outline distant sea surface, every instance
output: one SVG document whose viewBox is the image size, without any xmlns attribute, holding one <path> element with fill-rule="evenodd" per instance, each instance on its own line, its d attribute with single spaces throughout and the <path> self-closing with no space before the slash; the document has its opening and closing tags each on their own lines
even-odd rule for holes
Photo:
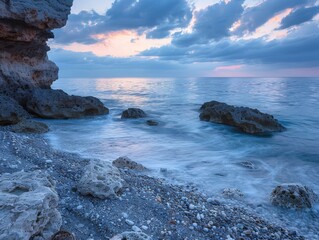
<svg viewBox="0 0 319 240">
<path fill-rule="evenodd" d="M 126 156 L 154 170 L 154 173 L 180 183 L 192 183 L 210 193 L 220 193 L 225 187 L 238 188 L 245 194 L 248 202 L 268 203 L 270 193 L 277 184 L 291 182 L 299 182 L 310 187 L 319 194 L 319 78 L 222 78 L 172 79 L 128 78 L 104 79 L 61 79 L 56 81 L 53 87 L 75 95 L 91 95 L 99 98 L 111 110 L 109 115 L 86 119 L 50 121 L 48 122 L 52 130 L 47 136 L 55 148 L 78 153 L 85 157 L 102 159 L 111 161 L 121 156 Z M 260 137 L 244 134 L 229 126 L 200 121 L 198 111 L 202 103 L 212 100 L 221 101 L 232 105 L 256 108 L 263 112 L 271 114 L 286 127 L 287 131 L 274 134 L 270 137 Z M 148 119 L 159 121 L 159 126 L 152 127 L 145 124 L 146 119 L 134 120 L 120 120 L 121 111 L 131 107 L 137 107 L 142 109 L 149 115 Z M 248 161 L 254 164 L 255 169 L 244 168 L 240 163 Z M 161 167 L 168 170 L 161 172 Z"/>
</svg>

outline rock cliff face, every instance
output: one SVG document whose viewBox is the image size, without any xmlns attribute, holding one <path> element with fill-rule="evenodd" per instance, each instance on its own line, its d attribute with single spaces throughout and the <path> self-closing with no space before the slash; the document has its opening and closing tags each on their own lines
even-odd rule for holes
<svg viewBox="0 0 319 240">
<path fill-rule="evenodd" d="M 1 90 L 6 89 L 8 92 L 8 87 L 14 90 L 18 88 L 26 89 L 34 87 L 49 88 L 54 80 L 58 78 L 58 68 L 54 63 L 48 60 L 47 53 L 49 49 L 46 43 L 48 39 L 53 37 L 52 29 L 63 27 L 66 23 L 68 14 L 72 5 L 72 0 L 59 0 L 53 1 L 47 0 L 43 1 L 19 0 L 0 0 L 0 84 Z"/>
<path fill-rule="evenodd" d="M 52 84 L 58 77 L 58 67 L 48 59 L 47 53 L 50 49 L 46 43 L 48 39 L 54 37 L 51 30 L 55 28 L 60 28 L 65 25 L 72 5 L 73 0 L 45 0 L 41 1 L 27 0 L 0 0 L 0 93 L 14 98 L 24 107 L 32 96 L 35 89 L 50 89 Z M 103 113 L 107 113 L 106 109 L 104 108 L 94 112 Z"/>
</svg>

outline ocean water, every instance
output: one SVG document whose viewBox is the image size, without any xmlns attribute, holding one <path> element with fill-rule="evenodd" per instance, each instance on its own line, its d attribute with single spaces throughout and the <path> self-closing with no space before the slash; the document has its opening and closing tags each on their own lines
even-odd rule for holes
<svg viewBox="0 0 319 240">
<path fill-rule="evenodd" d="M 209 194 L 219 195 L 224 188 L 239 188 L 245 195 L 244 201 L 255 206 L 262 206 L 257 212 L 270 215 L 292 228 L 311 235 L 310 239 L 316 239 L 319 228 L 318 205 L 311 211 L 295 213 L 273 209 L 269 203 L 269 197 L 272 190 L 278 183 L 297 182 L 311 187 L 319 195 L 319 78 L 206 78 L 188 79 L 160 78 L 156 79 L 142 78 L 110 78 L 106 79 L 61 79 L 55 82 L 52 88 L 61 89 L 72 95 L 89 95 L 97 97 L 110 109 L 110 115 L 77 120 L 53 120 L 47 121 L 51 128 L 47 136 L 54 147 L 66 151 L 75 152 L 85 157 L 103 159 L 109 162 L 121 156 L 127 156 L 153 170 L 152 174 L 163 177 L 178 183 L 191 183 Z M 215 100 L 238 106 L 247 106 L 274 115 L 288 130 L 266 137 L 260 137 L 244 134 L 229 126 L 200 121 L 198 111 L 202 103 Z M 121 112 L 129 107 L 137 107 L 142 109 L 148 114 L 148 118 L 160 122 L 159 126 L 153 127 L 146 125 L 145 119 L 133 120 L 120 120 Z M 244 168 L 240 163 L 245 161 L 253 162 L 255 169 Z M 160 171 L 161 168 L 168 171 Z"/>
</svg>

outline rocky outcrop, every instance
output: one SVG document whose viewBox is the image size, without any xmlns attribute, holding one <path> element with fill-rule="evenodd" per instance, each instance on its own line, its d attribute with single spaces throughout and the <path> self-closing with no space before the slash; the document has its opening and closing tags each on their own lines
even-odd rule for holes
<svg viewBox="0 0 319 240">
<path fill-rule="evenodd" d="M 62 222 L 61 216 L 57 209 L 58 201 L 58 196 L 55 190 L 55 184 L 48 176 L 48 175 L 40 171 L 36 171 L 28 173 L 23 171 L 10 174 L 2 174 L 0 177 L 0 217 L 1 221 L 0 228 L 0 239 L 15 239 L 28 240 L 32 237 L 38 236 L 38 239 L 49 239 L 54 233 L 60 229 Z"/>
<path fill-rule="evenodd" d="M 143 118 L 147 116 L 145 112 L 142 110 L 138 108 L 128 108 L 128 109 L 122 112 L 121 118 L 124 119 L 132 119 Z"/>
<path fill-rule="evenodd" d="M 51 0 L 43 1 L 21 0 L 14 0 L 6 1 L 2 0 L 0 3 L 0 93 L 15 98 L 24 108 L 27 102 L 29 102 L 27 110 L 32 112 L 42 117 L 51 118 L 62 118 L 79 117 L 91 115 L 106 114 L 108 112 L 100 101 L 94 98 L 86 98 L 81 100 L 80 97 L 70 96 L 55 91 L 50 92 L 51 85 L 58 77 L 58 67 L 48 59 L 47 53 L 50 49 L 46 43 L 48 39 L 53 37 L 52 29 L 63 27 L 66 23 L 73 0 L 55 1 Z M 59 103 L 58 107 L 65 105 L 63 112 L 52 113 L 44 111 L 41 106 L 54 108 L 55 103 Z M 49 97 L 45 97 L 44 93 L 49 94 Z M 49 103 L 50 97 L 55 98 Z"/>
<path fill-rule="evenodd" d="M 0 1 L 0 88 L 4 91 L 14 90 L 16 88 L 27 89 L 35 87 L 50 88 L 53 81 L 57 79 L 58 75 L 58 68 L 54 63 L 48 60 L 47 53 L 49 49 L 46 43 L 48 39 L 53 37 L 52 29 L 63 27 L 66 23 L 73 0 L 57 1 L 42 1 L 20 0 L 11 0 L 9 1 Z"/>
<path fill-rule="evenodd" d="M 200 109 L 200 116 L 199 116 L 202 121 L 207 121 L 233 126 L 246 133 L 253 134 L 261 134 L 282 131 L 286 129 L 271 115 L 263 113 L 256 109 L 252 109 L 247 107 L 237 107 L 229 105 L 228 104 L 215 101 L 211 101 L 203 104 Z"/>
<path fill-rule="evenodd" d="M 16 124 L 22 120 L 23 119 L 30 118 L 30 115 L 13 99 L 9 97 L 2 95 L 0 95 L 0 125 L 9 125 Z"/>
<path fill-rule="evenodd" d="M 110 111 L 99 100 L 93 97 L 88 97 L 70 96 L 61 90 L 39 89 L 35 89 L 33 92 L 32 97 L 27 101 L 26 108 L 29 112 L 35 115 L 43 118 L 56 119 L 60 119 L 77 118 L 85 116 L 98 115 L 106 114 Z"/>
<path fill-rule="evenodd" d="M 82 195 L 90 195 L 97 198 L 104 199 L 116 196 L 118 192 L 122 189 L 122 185 L 123 181 L 117 168 L 112 166 L 112 164 L 108 162 L 99 160 L 91 160 L 89 164 L 84 168 L 86 169 L 78 184 L 77 189 Z"/>
<path fill-rule="evenodd" d="M 287 208 L 310 208 L 312 207 L 314 203 L 318 201 L 318 196 L 314 193 L 312 189 L 311 189 L 306 186 L 301 185 L 303 184 L 297 184 L 293 183 L 291 184 L 282 184 L 278 186 L 272 191 L 271 196 L 271 202 L 273 205 L 282 207 Z"/>
<path fill-rule="evenodd" d="M 143 171 L 147 169 L 143 166 L 143 165 L 129 159 L 128 157 L 124 156 L 125 157 L 120 157 L 112 162 L 113 166 L 118 167 L 116 168 L 128 169 L 140 171 Z"/>
</svg>

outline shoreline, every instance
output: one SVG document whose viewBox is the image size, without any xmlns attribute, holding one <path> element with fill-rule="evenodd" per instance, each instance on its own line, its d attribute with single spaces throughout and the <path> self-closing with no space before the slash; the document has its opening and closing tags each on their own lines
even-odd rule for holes
<svg viewBox="0 0 319 240">
<path fill-rule="evenodd" d="M 80 195 L 75 188 L 89 159 L 85 159 L 76 154 L 54 150 L 44 138 L 38 135 L 28 134 L 16 134 L 0 128 L 0 137 L 3 143 L 0 147 L 2 154 L 2 159 L 0 167 L 0 173 L 13 173 L 23 170 L 27 172 L 38 170 L 47 172 L 56 182 L 56 190 L 59 196 L 59 205 L 58 209 L 62 216 L 63 223 L 61 229 L 71 232 L 79 239 L 92 239 L 96 240 L 103 239 L 110 239 L 116 235 L 128 231 L 142 231 L 153 239 L 263 239 L 305 239 L 295 232 L 284 229 L 259 217 L 257 213 L 253 214 L 242 208 L 230 203 L 223 203 L 213 198 L 208 198 L 204 195 L 183 186 L 173 185 L 162 179 L 147 176 L 145 173 L 132 170 L 120 170 L 121 176 L 125 181 L 123 188 L 119 197 L 103 200 L 87 196 Z"/>
</svg>

